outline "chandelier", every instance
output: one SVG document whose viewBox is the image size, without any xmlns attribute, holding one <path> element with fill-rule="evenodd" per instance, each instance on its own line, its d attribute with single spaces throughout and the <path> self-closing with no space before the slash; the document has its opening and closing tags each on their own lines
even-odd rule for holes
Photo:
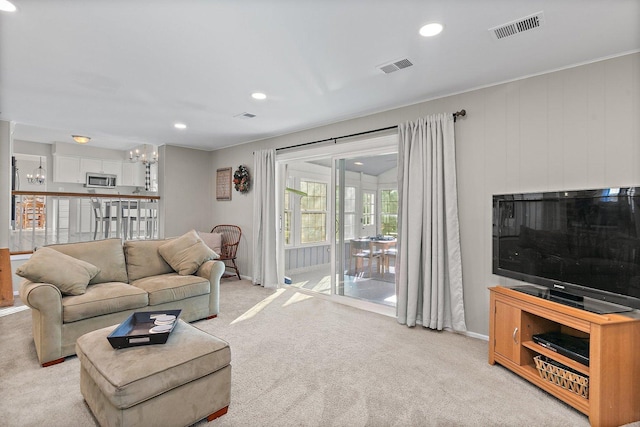
<svg viewBox="0 0 640 427">
<path fill-rule="evenodd" d="M 146 165 L 149 164 L 149 165 L 154 164 L 158 162 L 158 153 L 155 151 L 152 152 L 151 156 L 148 155 L 147 150 L 147 145 L 145 144 L 142 151 L 137 148 L 134 150 L 129 152 L 129 160 L 132 162 L 140 162 Z"/>
<path fill-rule="evenodd" d="M 32 184 L 41 185 L 45 183 L 46 179 L 46 171 L 42 166 L 42 158 L 40 158 L 40 164 L 38 168 L 34 169 L 33 173 L 31 174 L 27 174 L 27 179 L 28 183 Z"/>
</svg>

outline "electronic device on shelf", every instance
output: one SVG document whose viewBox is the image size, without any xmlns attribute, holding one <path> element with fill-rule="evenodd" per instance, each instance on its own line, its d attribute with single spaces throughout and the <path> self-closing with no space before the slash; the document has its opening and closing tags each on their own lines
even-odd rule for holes
<svg viewBox="0 0 640 427">
<path fill-rule="evenodd" d="M 563 355 L 571 359 L 579 362 L 589 367 L 589 338 L 580 338 L 558 332 L 546 332 L 548 333 L 537 334 L 532 336 L 533 341 L 546 348 Z"/>
<path fill-rule="evenodd" d="M 537 296 L 598 313 L 622 312 L 640 308 L 640 187 L 627 187 L 590 190 L 493 195 L 493 273 L 499 275 L 546 287 L 550 292 L 537 292 Z"/>
<path fill-rule="evenodd" d="M 544 299 L 599 314 L 618 313 L 628 312 L 634 309 L 629 307 L 591 298 L 555 292 L 551 289 L 534 285 L 522 285 L 520 286 L 514 286 L 510 288 L 520 292 L 535 296 Z"/>
</svg>

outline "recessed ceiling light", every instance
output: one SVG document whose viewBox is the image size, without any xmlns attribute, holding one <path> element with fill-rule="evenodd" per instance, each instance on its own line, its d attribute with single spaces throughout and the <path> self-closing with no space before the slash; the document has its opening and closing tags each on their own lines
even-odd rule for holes
<svg viewBox="0 0 640 427">
<path fill-rule="evenodd" d="M 6 0 L 0 0 L 0 11 L 12 12 L 16 11 L 16 6 L 11 3 L 10 1 Z"/>
<path fill-rule="evenodd" d="M 252 98 L 256 99 L 257 100 L 263 100 L 267 98 L 266 94 L 260 92 L 256 92 L 251 94 Z"/>
<path fill-rule="evenodd" d="M 419 31 L 420 35 L 426 37 L 430 37 L 434 36 L 438 34 L 443 30 L 443 26 L 441 24 L 437 23 L 431 23 L 421 27 Z"/>
<path fill-rule="evenodd" d="M 361 162 L 358 161 L 354 162 L 354 165 L 362 166 L 364 164 Z"/>
<path fill-rule="evenodd" d="M 187 128 L 186 124 L 182 123 L 175 123 L 174 126 L 176 129 L 185 129 Z"/>
</svg>

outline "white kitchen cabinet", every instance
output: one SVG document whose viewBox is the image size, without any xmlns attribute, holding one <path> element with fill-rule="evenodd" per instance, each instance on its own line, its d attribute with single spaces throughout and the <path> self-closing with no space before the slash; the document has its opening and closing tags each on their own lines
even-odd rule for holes
<svg viewBox="0 0 640 427">
<path fill-rule="evenodd" d="M 54 155 L 53 158 L 54 162 L 53 169 L 53 181 L 63 183 L 84 183 L 84 175 L 81 175 L 80 171 L 81 157 L 58 155 Z"/>
<path fill-rule="evenodd" d="M 137 162 L 133 163 L 129 162 L 123 162 L 122 167 L 122 179 L 118 185 L 129 186 L 144 187 L 145 167 L 143 163 Z"/>
<path fill-rule="evenodd" d="M 78 228 L 82 233 L 87 233 L 94 229 L 94 219 L 92 201 L 89 199 L 81 199 L 80 208 L 80 214 Z"/>
<path fill-rule="evenodd" d="M 56 200 L 55 221 L 54 219 L 55 229 L 59 231 L 62 229 L 69 230 L 69 208 L 70 202 L 68 198 L 59 198 Z"/>
<path fill-rule="evenodd" d="M 119 160 L 106 160 L 73 156 L 59 155 L 53 155 L 54 162 L 53 177 L 53 182 L 68 183 L 77 183 L 84 184 L 86 181 L 86 176 L 87 172 L 109 174 L 116 175 L 116 179 L 117 185 L 121 185 L 123 173 L 123 163 Z M 141 182 L 144 182 L 144 174 Z"/>
<path fill-rule="evenodd" d="M 107 174 L 112 174 L 117 176 L 117 185 L 121 185 L 120 182 L 122 178 L 123 170 L 123 162 L 119 160 L 102 160 L 102 167 L 101 172 Z"/>
<path fill-rule="evenodd" d="M 88 158 L 81 158 L 80 165 L 80 171 L 82 176 L 85 177 L 87 172 L 96 173 L 102 173 L 102 160 L 98 159 Z"/>
</svg>

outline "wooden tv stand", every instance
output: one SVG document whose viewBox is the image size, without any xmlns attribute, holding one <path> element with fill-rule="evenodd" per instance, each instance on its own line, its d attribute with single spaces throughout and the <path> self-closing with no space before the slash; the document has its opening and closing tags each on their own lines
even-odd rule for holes
<svg viewBox="0 0 640 427">
<path fill-rule="evenodd" d="M 609 314 L 601 315 L 567 306 L 503 287 L 490 287 L 490 316 L 489 361 L 491 365 L 498 363 L 587 415 L 592 426 L 616 426 L 640 420 L 640 320 L 620 314 Z M 541 378 L 534 361 L 537 355 L 546 356 L 589 377 L 588 399 Z M 533 334 L 556 331 L 576 336 L 589 337 L 590 343 L 589 367 L 539 345 L 532 340 Z"/>
</svg>

